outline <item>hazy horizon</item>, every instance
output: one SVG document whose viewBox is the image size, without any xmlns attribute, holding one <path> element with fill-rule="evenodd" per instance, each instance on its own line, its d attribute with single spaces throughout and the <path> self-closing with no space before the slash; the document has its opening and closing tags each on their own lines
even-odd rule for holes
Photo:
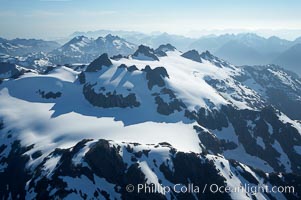
<svg viewBox="0 0 301 200">
<path fill-rule="evenodd" d="M 35 38 L 48 39 L 66 37 L 76 31 L 93 31 L 101 29 L 115 30 L 136 31 L 146 33 L 157 32 L 157 31 L 186 36 L 191 37 L 199 37 L 203 35 L 230 33 L 251 32 L 255 33 L 261 36 L 268 37 L 274 35 L 284 39 L 293 40 L 301 35 L 301 14 L 299 10 L 301 7 L 301 2 L 296 0 L 283 1 L 279 0 L 270 0 L 264 1 L 256 0 L 249 2 L 238 0 L 220 1 L 222 0 L 204 1 L 198 1 L 192 0 L 184 1 L 174 0 L 143 2 L 136 0 L 126 2 L 119 0 L 114 1 L 90 0 L 38 0 L 18 1 L 0 0 L 1 5 L 0 12 L 0 25 L 1 29 L 0 36 L 6 38 Z"/>
<path fill-rule="evenodd" d="M 219 36 L 227 34 L 232 34 L 236 35 L 241 34 L 255 34 L 261 37 L 268 38 L 274 36 L 290 41 L 293 41 L 298 38 L 301 37 L 301 30 L 254 30 L 256 31 L 250 30 L 192 30 L 185 34 L 166 32 L 154 31 L 148 32 L 144 32 L 137 30 L 123 30 L 119 29 L 113 30 L 103 29 L 99 29 L 97 30 L 84 30 L 86 31 L 77 30 L 69 34 L 60 36 L 39 37 L 29 36 L 11 36 L 11 37 L 3 35 L 0 35 L 0 38 L 9 39 L 17 39 L 15 38 L 24 39 L 35 39 L 50 40 L 57 41 L 71 39 L 71 36 L 75 34 L 76 33 L 86 33 L 82 35 L 85 35 L 90 32 L 105 31 L 110 31 L 114 34 L 113 32 L 123 31 L 134 32 L 140 33 L 148 35 L 158 35 L 166 33 L 170 35 L 174 35 L 197 39 L 198 38 L 214 36 Z"/>
</svg>

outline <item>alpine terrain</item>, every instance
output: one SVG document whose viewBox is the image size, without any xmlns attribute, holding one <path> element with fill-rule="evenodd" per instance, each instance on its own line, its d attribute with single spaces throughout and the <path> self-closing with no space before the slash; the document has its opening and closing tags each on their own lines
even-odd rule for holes
<svg viewBox="0 0 301 200">
<path fill-rule="evenodd" d="M 295 74 L 275 65 L 257 66 L 235 66 L 213 55 L 209 51 L 199 52 L 193 49 L 182 53 L 170 44 L 163 44 L 154 49 L 143 45 L 137 46 L 117 36 L 108 35 L 94 39 L 83 36 L 77 36 L 62 46 L 43 53 L 34 53 L 24 58 L 10 54 L 1 56 L 0 74 L 0 199 L 301 199 L 301 79 Z M 270 190 L 255 190 L 248 189 L 259 185 Z M 221 188 L 231 188 L 229 192 L 215 191 L 217 186 Z M 294 187 L 291 191 L 280 190 L 288 187 Z M 270 191 L 277 186 L 279 191 Z"/>
</svg>

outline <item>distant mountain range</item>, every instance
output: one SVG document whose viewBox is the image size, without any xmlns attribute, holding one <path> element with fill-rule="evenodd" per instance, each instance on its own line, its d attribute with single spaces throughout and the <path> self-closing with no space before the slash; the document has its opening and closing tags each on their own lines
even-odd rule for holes
<svg viewBox="0 0 301 200">
<path fill-rule="evenodd" d="M 110 33 L 118 35 L 135 44 L 143 44 L 156 49 L 161 43 L 169 43 L 175 46 L 181 51 L 185 51 L 193 49 L 200 51 L 204 51 L 208 50 L 214 54 L 227 61 L 236 65 L 255 65 L 278 64 L 285 68 L 300 74 L 300 66 L 298 60 L 300 53 L 298 51 L 298 47 L 293 47 L 294 45 L 301 44 L 301 36 L 293 41 L 286 40 L 275 36 L 269 38 L 265 38 L 252 33 L 232 34 L 228 34 L 217 36 L 213 35 L 209 36 L 205 36 L 198 39 L 164 33 L 150 34 L 150 35 L 137 32 L 124 31 L 120 31 L 98 30 L 100 31 L 80 32 L 75 32 L 72 37 L 79 35 L 94 36 L 104 35 Z"/>
<path fill-rule="evenodd" d="M 200 51 L 204 51 L 208 50 L 212 53 L 225 60 L 236 65 L 258 65 L 277 64 L 298 74 L 301 75 L 300 58 L 300 51 L 301 37 L 294 41 L 290 41 L 276 37 L 264 38 L 252 33 L 242 34 L 228 34 L 217 36 L 208 36 L 195 39 L 177 35 L 172 35 L 165 33 L 154 34 L 150 35 L 137 32 L 125 31 L 121 31 L 99 30 L 100 31 L 80 32 L 76 32 L 71 35 L 71 39 L 60 47 L 59 43 L 40 40 L 34 40 L 16 39 L 12 40 L 0 39 L 0 53 L 15 56 L 23 56 L 27 54 L 37 54 L 41 51 L 46 52 L 47 56 L 42 55 L 42 59 L 56 64 L 79 63 L 88 63 L 103 53 L 107 53 L 111 56 L 120 54 L 124 56 L 131 54 L 137 49 L 138 45 L 142 44 L 156 49 L 161 43 L 168 43 L 173 45 L 182 51 L 187 51 L 193 49 Z M 28 58 L 22 58 L 23 63 Z"/>
<path fill-rule="evenodd" d="M 11 40 L 0 38 L 0 54 L 6 54 L 16 56 L 20 56 L 32 53 L 47 52 L 49 52 L 59 47 L 60 45 L 59 43 L 52 41 L 48 41 L 32 39 L 19 39 L 19 38 Z"/>
<path fill-rule="evenodd" d="M 104 37 L 98 37 L 97 39 L 89 38 L 85 36 L 77 36 L 73 38 L 68 42 L 62 46 L 49 53 L 49 57 L 51 57 L 51 61 L 55 63 L 61 63 L 59 64 L 68 63 L 72 63 L 77 62 L 82 63 L 86 63 L 90 62 L 101 54 L 106 53 L 110 56 L 118 55 L 119 54 L 124 55 L 128 55 L 132 53 L 136 50 L 137 46 L 135 44 L 128 42 L 125 39 L 109 34 Z"/>
<path fill-rule="evenodd" d="M 300 75 L 301 75 L 301 44 L 301 40 L 298 40 L 300 43 L 298 43 L 288 49 L 282 53 L 271 62 L 272 63 L 274 63 L 284 67 L 287 69 L 297 73 Z"/>
</svg>

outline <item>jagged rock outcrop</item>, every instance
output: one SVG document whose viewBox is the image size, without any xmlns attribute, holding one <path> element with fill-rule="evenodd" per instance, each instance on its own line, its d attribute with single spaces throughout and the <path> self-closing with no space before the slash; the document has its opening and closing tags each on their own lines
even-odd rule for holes
<svg viewBox="0 0 301 200">
<path fill-rule="evenodd" d="M 155 60 L 159 61 L 158 57 L 155 55 L 155 51 L 149 47 L 142 45 L 140 45 L 137 50 L 132 56 L 134 58 L 140 60 Z"/>
<path fill-rule="evenodd" d="M 103 66 L 107 66 L 107 67 L 112 65 L 112 63 L 109 58 L 108 55 L 109 54 L 104 53 L 88 65 L 86 69 L 86 72 L 96 72 L 102 69 Z"/>
<path fill-rule="evenodd" d="M 171 199 L 171 197 L 179 199 L 233 199 L 233 195 L 242 199 L 256 198 L 257 193 L 268 199 L 274 199 L 276 194 L 261 190 L 255 193 L 251 191 L 231 192 L 211 192 L 212 188 L 217 186 L 222 187 L 228 186 L 231 190 L 248 185 L 257 185 L 262 181 L 262 187 L 266 185 L 270 190 L 272 186 L 294 186 L 294 192 L 286 192 L 281 195 L 288 199 L 297 199 L 301 192 L 300 175 L 288 173 L 266 173 L 249 167 L 234 160 L 227 160 L 220 156 L 213 156 L 209 154 L 184 153 L 175 149 L 168 143 L 144 146 L 137 143 L 117 143 L 105 140 L 86 140 L 81 141 L 69 148 L 59 148 L 52 150 L 50 154 L 42 159 L 39 164 L 30 167 L 26 166 L 30 161 L 28 153 L 34 146 L 22 147 L 19 141 L 15 142 L 7 158 L 1 160 L 0 163 L 5 165 L 4 171 L 0 172 L 0 198 L 46 199 L 69 198 L 96 199 Z M 152 191 L 145 189 L 138 189 L 138 183 L 143 187 L 149 187 Z M 132 190 L 128 190 L 128 185 L 133 186 Z M 160 185 L 164 190 L 158 188 Z"/>
<path fill-rule="evenodd" d="M 146 66 L 142 71 L 144 71 L 146 74 L 146 78 L 148 81 L 148 88 L 151 90 L 156 84 L 158 87 L 162 87 L 165 86 L 164 78 L 166 77 L 169 78 L 169 76 L 165 68 L 163 67 L 159 67 L 152 69 L 151 70 L 150 66 Z"/>
<path fill-rule="evenodd" d="M 118 107 L 122 108 L 131 107 L 137 107 L 141 104 L 137 101 L 135 94 L 133 93 L 128 94 L 127 96 L 123 96 L 122 94 L 118 94 L 115 92 L 111 93 L 111 92 L 104 93 L 106 94 L 100 93 L 96 93 L 93 88 L 93 85 L 87 84 L 85 84 L 83 88 L 83 93 L 86 99 L 93 105 L 99 107 L 107 108 Z"/>
<path fill-rule="evenodd" d="M 198 62 L 202 63 L 202 61 L 200 57 L 200 53 L 199 55 L 198 51 L 194 50 L 191 50 L 182 54 L 182 57 Z"/>
</svg>

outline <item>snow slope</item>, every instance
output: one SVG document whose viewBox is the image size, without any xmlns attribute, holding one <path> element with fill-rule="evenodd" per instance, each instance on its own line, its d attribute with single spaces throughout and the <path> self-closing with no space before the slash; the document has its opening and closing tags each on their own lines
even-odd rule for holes
<svg viewBox="0 0 301 200">
<path fill-rule="evenodd" d="M 34 173 L 38 168 L 42 174 L 30 174 L 30 181 L 37 185 L 44 173 L 48 181 L 64 181 L 67 185 L 64 190 L 81 190 L 91 197 L 99 184 L 111 195 L 119 199 L 123 192 L 114 190 L 114 184 L 121 187 L 123 183 L 114 182 L 114 178 L 100 176 L 94 166 L 89 159 L 89 153 L 98 148 L 97 140 L 109 141 L 109 147 L 100 147 L 111 152 L 119 149 L 118 154 L 122 156 L 122 161 L 118 158 L 116 162 L 123 162 L 138 167 L 146 177 L 146 183 L 158 183 L 159 179 L 169 186 L 182 175 L 174 173 L 174 180 L 167 176 L 168 170 L 177 172 L 177 162 L 191 164 L 193 158 L 205 165 L 197 171 L 212 167 L 217 182 L 219 176 L 226 178 L 223 183 L 235 187 L 251 180 L 238 174 L 247 172 L 260 183 L 264 179 L 270 181 L 268 176 L 263 176 L 264 172 L 301 173 L 300 164 L 301 126 L 269 99 L 270 88 L 263 81 L 274 80 L 279 86 L 290 89 L 290 94 L 298 96 L 300 80 L 276 68 L 269 68 L 269 76 L 259 77 L 255 76 L 260 69 L 239 68 L 219 59 L 208 52 L 200 54 L 199 62 L 183 57 L 182 53 L 173 48 L 169 50 L 164 48 L 164 54 L 146 47 L 143 54 L 156 59 L 143 59 L 132 55 L 111 60 L 107 54 L 103 54 L 89 65 L 78 68 L 63 66 L 56 66 L 43 73 L 24 70 L 16 76 L 5 76 L 0 82 L 0 156 L 5 160 L 0 162 L 0 170 L 4 171 L 10 167 L 11 154 L 21 151 L 23 156 L 28 156 L 28 160 L 23 164 Z M 65 162 L 85 166 L 92 171 L 93 179 L 86 172 L 69 177 L 68 170 L 59 175 L 59 165 Z M 157 152 L 146 156 L 129 156 L 127 146 L 144 151 Z M 30 198 L 37 197 L 31 186 L 27 185 L 26 195 Z M 48 195 L 52 196 L 62 189 L 52 185 Z M 173 160 L 174 168 L 168 164 L 168 169 L 160 165 L 167 164 L 167 159 Z M 269 198 L 265 193 L 255 194 L 258 199 Z M 231 194 L 231 198 L 250 198 L 240 194 Z M 80 188 L 79 181 L 85 182 L 90 187 Z M 77 195 L 69 193 L 63 197 L 71 198 Z M 78 150 L 72 157 L 64 155 Z M 154 158 L 162 161 L 153 164 Z M 181 157 L 172 154 L 176 150 Z M 84 47 L 89 41 L 79 44 Z M 80 141 L 85 141 L 85 145 L 81 146 Z M 128 172 L 122 171 L 123 176 Z M 108 176 L 115 176 L 109 172 Z M 172 196 L 167 195 L 168 200 Z"/>
</svg>

